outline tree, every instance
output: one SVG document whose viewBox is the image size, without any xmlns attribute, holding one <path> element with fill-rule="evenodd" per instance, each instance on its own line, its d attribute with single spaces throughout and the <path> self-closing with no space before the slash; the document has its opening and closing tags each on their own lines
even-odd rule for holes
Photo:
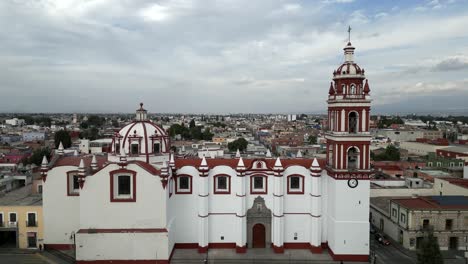
<svg viewBox="0 0 468 264">
<path fill-rule="evenodd" d="M 28 164 L 34 164 L 38 166 L 40 166 L 42 162 L 43 157 L 46 156 L 49 161 L 51 156 L 51 151 L 49 147 L 44 147 L 42 148 L 36 149 L 29 158 L 24 159 L 23 162 L 25 165 Z"/>
<path fill-rule="evenodd" d="M 400 159 L 400 153 L 399 149 L 392 145 L 388 145 L 385 150 L 385 152 L 380 154 L 376 155 L 372 152 L 371 153 L 371 158 L 376 161 L 399 161 Z"/>
<path fill-rule="evenodd" d="M 215 134 L 211 133 L 209 128 L 206 128 L 203 133 L 202 136 L 203 140 L 212 140 L 212 138 L 214 135 Z"/>
<path fill-rule="evenodd" d="M 244 138 L 238 138 L 238 139 L 232 142 L 228 143 L 228 147 L 230 151 L 237 151 L 238 148 L 240 151 L 244 151 L 247 147 L 248 143 Z"/>
<path fill-rule="evenodd" d="M 196 124 L 195 125 L 195 121 L 196 120 L 192 119 L 189 124 L 189 127 L 192 128 L 190 129 L 195 128 Z"/>
<path fill-rule="evenodd" d="M 68 148 L 71 147 L 71 138 L 69 133 L 65 130 L 60 130 L 55 133 L 54 138 L 55 147 L 58 148 L 58 147 L 61 141 L 62 143 L 64 148 Z"/>
<path fill-rule="evenodd" d="M 420 264 L 443 264 L 443 260 L 438 243 L 436 237 L 434 237 L 432 230 L 428 230 L 426 233 L 425 237 L 423 238 L 422 243 L 419 250 L 417 254 L 417 263 Z"/>
<path fill-rule="evenodd" d="M 314 135 L 309 135 L 308 138 L 308 143 L 311 144 L 317 144 L 317 137 Z"/>
<path fill-rule="evenodd" d="M 113 127 L 119 127 L 119 124 L 117 120 L 116 119 L 112 119 L 112 121 L 111 122 Z"/>
<path fill-rule="evenodd" d="M 90 125 L 88 126 L 101 127 L 105 122 L 105 118 L 96 115 L 92 115 L 88 117 L 87 123 Z"/>
</svg>

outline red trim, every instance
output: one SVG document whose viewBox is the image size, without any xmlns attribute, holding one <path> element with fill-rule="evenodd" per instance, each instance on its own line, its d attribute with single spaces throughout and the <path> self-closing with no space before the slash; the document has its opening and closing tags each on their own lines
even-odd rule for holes
<svg viewBox="0 0 468 264">
<path fill-rule="evenodd" d="M 148 139 L 147 135 L 146 126 L 144 125 L 142 125 L 144 133 L 145 144 L 145 148 L 146 162 L 149 163 L 149 159 L 148 146 Z"/>
<path fill-rule="evenodd" d="M 107 233 L 168 233 L 167 229 L 163 228 L 152 228 L 154 229 L 148 228 L 144 228 L 138 229 L 140 228 L 136 228 L 132 229 L 80 229 L 77 233 L 84 234 Z"/>
<path fill-rule="evenodd" d="M 283 246 L 285 250 L 286 249 L 309 249 L 310 244 L 309 243 L 301 242 L 285 242 Z"/>
<path fill-rule="evenodd" d="M 168 264 L 171 262 L 168 260 L 76 260 L 75 264 Z"/>
<path fill-rule="evenodd" d="M 124 137 L 123 138 L 122 143 L 122 147 L 125 151 L 125 144 L 127 137 L 131 130 L 137 123 L 138 122 L 136 122 L 132 124 L 127 131 Z M 119 151 L 120 153 L 120 150 Z"/>
<path fill-rule="evenodd" d="M 174 248 L 177 249 L 196 249 L 198 248 L 198 244 L 196 243 L 175 243 Z"/>
<path fill-rule="evenodd" d="M 273 244 L 272 245 L 272 246 L 274 253 L 281 254 L 285 253 L 284 252 L 284 248 L 285 247 L 281 246 L 278 247 Z"/>
<path fill-rule="evenodd" d="M 240 247 L 236 245 L 236 253 L 243 254 L 247 252 L 247 247 L 245 246 Z"/>
<path fill-rule="evenodd" d="M 253 194 L 267 194 L 268 192 L 268 176 L 266 175 L 255 174 L 250 176 L 250 193 Z M 255 177 L 263 177 L 264 179 L 264 187 L 265 191 L 254 191 L 253 186 L 254 188 L 253 179 Z"/>
<path fill-rule="evenodd" d="M 328 251 L 330 255 L 334 261 L 353 261 L 368 262 L 369 260 L 369 255 L 360 255 L 342 254 L 334 254 L 334 253 L 331 248 L 328 248 Z"/>
<path fill-rule="evenodd" d="M 204 247 L 198 246 L 198 253 L 207 253 L 208 251 L 208 246 Z"/>
<path fill-rule="evenodd" d="M 309 245 L 309 249 L 312 253 L 316 254 L 320 254 L 324 251 L 323 250 L 321 246 L 317 246 Z"/>
<path fill-rule="evenodd" d="M 297 174 L 294 174 L 287 176 L 287 194 L 293 194 L 291 195 L 300 194 L 304 194 L 305 177 L 302 175 Z M 290 185 L 290 178 L 293 177 L 300 177 L 300 188 L 301 186 L 303 187 L 298 190 L 300 191 L 295 190 L 291 190 Z"/>
<path fill-rule="evenodd" d="M 44 244 L 44 249 L 48 249 L 61 250 L 72 250 L 73 248 L 73 244 Z"/>
<path fill-rule="evenodd" d="M 174 177 L 175 179 L 175 193 L 178 194 L 192 194 L 192 176 L 188 174 L 179 174 Z M 179 178 L 181 177 L 189 177 L 189 191 L 185 190 L 185 189 L 182 191 L 179 190 Z"/>
<path fill-rule="evenodd" d="M 213 177 L 214 181 L 213 182 L 213 193 L 216 194 L 230 194 L 231 192 L 231 176 L 226 174 L 218 174 Z M 219 177 L 226 177 L 227 179 L 227 185 L 228 189 L 226 190 L 217 190 L 217 178 Z"/>
<path fill-rule="evenodd" d="M 236 248 L 236 243 L 209 243 L 209 246 L 207 247 L 211 248 L 216 249 L 214 248 L 223 249 L 232 249 Z"/>
<path fill-rule="evenodd" d="M 127 169 L 122 168 L 120 169 L 114 170 L 109 172 L 110 176 L 110 202 L 136 202 L 136 194 L 137 196 L 136 189 L 136 171 L 129 170 Z M 117 174 L 121 174 L 119 173 L 124 173 L 128 174 L 128 173 L 132 175 L 133 194 L 131 198 L 122 199 L 116 198 L 114 196 L 114 175 Z"/>
<path fill-rule="evenodd" d="M 76 170 L 72 170 L 74 171 L 68 171 L 67 174 L 67 196 L 79 196 L 79 192 L 77 193 L 72 193 L 71 190 L 70 180 L 70 176 L 77 176 L 79 179 L 78 171 Z M 71 175 L 74 174 L 76 175 Z"/>
</svg>

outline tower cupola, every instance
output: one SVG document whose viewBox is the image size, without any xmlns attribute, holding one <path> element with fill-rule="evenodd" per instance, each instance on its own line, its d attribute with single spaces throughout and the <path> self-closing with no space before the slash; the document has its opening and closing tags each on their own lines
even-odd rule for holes
<svg viewBox="0 0 468 264">
<path fill-rule="evenodd" d="M 352 62 L 354 58 L 353 59 L 355 49 L 349 41 L 348 43 L 344 49 L 343 48 L 345 57 L 345 62 Z"/>
<path fill-rule="evenodd" d="M 146 121 L 147 119 L 147 109 L 146 111 L 143 107 L 143 103 L 140 103 L 140 108 L 136 110 L 136 121 Z"/>
</svg>

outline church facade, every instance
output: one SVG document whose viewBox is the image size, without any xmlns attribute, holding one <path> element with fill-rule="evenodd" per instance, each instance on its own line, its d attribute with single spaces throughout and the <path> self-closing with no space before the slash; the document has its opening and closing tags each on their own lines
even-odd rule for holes
<svg viewBox="0 0 468 264">
<path fill-rule="evenodd" d="M 114 135 L 111 149 L 107 156 L 67 155 L 60 146 L 50 163 L 44 159 L 41 170 L 43 180 L 44 242 L 46 248 L 65 249 L 76 248 L 76 263 L 169 263 L 174 250 L 178 248 L 196 248 L 201 254 L 212 248 L 231 248 L 241 255 L 251 248 L 270 248 L 279 255 L 286 249 L 307 249 L 314 253 L 321 253 L 325 247 L 335 260 L 367 261 L 369 253 L 369 214 L 370 136 L 369 131 L 370 89 L 363 70 L 353 60 L 354 48 L 349 42 L 345 49 L 345 61 L 334 73 L 328 96 L 328 118 L 330 126 L 326 133 L 327 145 L 327 160 L 296 158 L 243 158 L 239 155 L 232 159 L 212 158 L 177 159 L 170 151 L 170 139 L 165 131 L 150 121 L 142 104 L 137 111 L 135 121 L 127 125 Z"/>
</svg>

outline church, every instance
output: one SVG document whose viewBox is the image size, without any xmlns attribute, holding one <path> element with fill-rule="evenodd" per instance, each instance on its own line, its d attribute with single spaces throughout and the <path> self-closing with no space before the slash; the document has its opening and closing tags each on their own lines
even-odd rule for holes
<svg viewBox="0 0 468 264">
<path fill-rule="evenodd" d="M 76 249 L 76 263 L 170 263 L 173 250 L 191 248 L 205 254 L 210 248 L 231 248 L 241 255 L 254 248 L 271 248 L 272 252 L 282 254 L 285 249 L 305 249 L 320 255 L 325 248 L 334 260 L 353 261 L 368 261 L 369 251 L 370 139 L 369 127 L 370 107 L 370 88 L 363 69 L 354 62 L 354 48 L 349 41 L 344 49 L 344 62 L 334 71 L 328 94 L 328 114 L 329 126 L 326 132 L 326 159 L 286 158 L 194 158 L 178 159 L 170 151 L 171 140 L 167 133 L 147 118 L 147 112 L 141 103 L 134 121 L 114 134 L 110 151 L 105 157 L 86 154 L 67 155 L 61 145 L 49 162 L 44 158 L 41 168 L 43 184 L 44 244 L 47 249 Z"/>
</svg>

